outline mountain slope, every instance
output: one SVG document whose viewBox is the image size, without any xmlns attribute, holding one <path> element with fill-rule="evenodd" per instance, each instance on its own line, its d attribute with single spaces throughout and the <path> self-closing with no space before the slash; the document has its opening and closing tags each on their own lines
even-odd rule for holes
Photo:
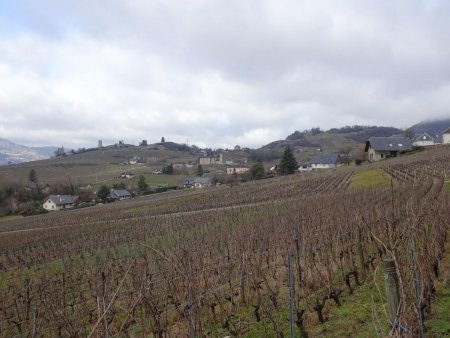
<svg viewBox="0 0 450 338">
<path fill-rule="evenodd" d="M 435 137 L 436 136 L 441 137 L 441 133 L 446 129 L 450 127 L 450 119 L 443 119 L 439 120 L 425 120 L 418 123 L 409 128 L 415 131 L 414 132 L 418 134 L 423 133 L 427 133 L 431 136 Z"/>
<path fill-rule="evenodd" d="M 33 161 L 37 160 L 50 158 L 52 153 L 57 149 L 54 147 L 29 147 L 17 144 L 5 139 L 0 138 L 0 165 L 11 163 L 19 163 Z"/>
</svg>

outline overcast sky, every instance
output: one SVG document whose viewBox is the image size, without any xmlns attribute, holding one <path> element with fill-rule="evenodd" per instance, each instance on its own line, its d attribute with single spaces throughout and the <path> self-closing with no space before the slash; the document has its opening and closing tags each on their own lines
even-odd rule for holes
<svg viewBox="0 0 450 338">
<path fill-rule="evenodd" d="M 166 140 L 212 147 L 231 147 L 235 145 L 258 147 L 270 141 L 284 138 L 292 132 L 318 126 L 323 129 L 356 124 L 384 125 L 404 128 L 425 119 L 450 117 L 450 1 L 386 0 L 371 1 L 267 0 L 132 0 L 0 0 L 0 136 L 27 145 L 63 145 L 69 147 L 95 146 L 99 138 L 105 145 L 122 140 L 136 145 L 142 139 L 157 143 L 163 135 Z"/>
</svg>

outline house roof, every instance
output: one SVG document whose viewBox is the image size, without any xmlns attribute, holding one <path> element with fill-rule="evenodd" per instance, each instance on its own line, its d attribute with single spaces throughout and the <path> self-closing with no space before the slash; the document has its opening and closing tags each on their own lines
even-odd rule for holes
<svg viewBox="0 0 450 338">
<path fill-rule="evenodd" d="M 450 127 L 448 128 L 441 133 L 443 134 L 450 134 Z"/>
<path fill-rule="evenodd" d="M 211 182 L 211 178 L 207 177 L 196 177 L 194 181 L 194 185 L 196 183 L 205 184 L 209 184 Z"/>
<path fill-rule="evenodd" d="M 370 145 L 375 151 L 407 151 L 412 150 L 412 142 L 409 138 L 405 137 L 371 137 L 366 143 L 365 151 L 368 151 Z"/>
<path fill-rule="evenodd" d="M 131 197 L 131 195 L 127 190 L 123 189 L 118 189 L 110 192 L 107 197 L 109 199 L 119 199 L 125 197 Z"/>
<path fill-rule="evenodd" d="M 186 178 L 180 182 L 182 183 L 180 184 L 185 185 L 193 185 L 195 181 L 195 179 L 193 178 Z"/>
<path fill-rule="evenodd" d="M 424 133 L 422 134 L 416 134 L 414 137 L 414 141 L 434 141 L 434 138 L 429 135 L 430 134 Z"/>
<path fill-rule="evenodd" d="M 128 197 L 132 195 L 125 189 L 116 189 L 118 190 L 115 190 L 112 192 L 120 198 L 121 197 Z"/>
<path fill-rule="evenodd" d="M 322 155 L 317 155 L 312 158 L 311 161 L 312 164 L 335 164 L 337 163 L 338 155 L 336 154 L 324 154 Z"/>
<path fill-rule="evenodd" d="M 76 198 L 75 196 L 67 195 L 50 195 L 48 198 L 48 200 L 52 201 L 54 203 L 59 206 L 60 205 L 74 204 L 76 202 Z"/>
</svg>

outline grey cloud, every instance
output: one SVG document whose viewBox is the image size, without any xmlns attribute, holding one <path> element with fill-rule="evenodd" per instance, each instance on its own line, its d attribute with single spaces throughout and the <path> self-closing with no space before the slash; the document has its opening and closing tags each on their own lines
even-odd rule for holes
<svg viewBox="0 0 450 338">
<path fill-rule="evenodd" d="M 78 143 L 94 141 L 100 137 L 113 140 L 118 135 L 135 142 L 143 138 L 158 140 L 163 135 L 181 141 L 189 140 L 213 146 L 246 142 L 250 146 L 258 146 L 274 137 L 284 137 L 294 130 L 319 126 L 327 128 L 348 124 L 385 124 L 406 127 L 425 118 L 449 116 L 450 101 L 450 43 L 449 3 L 445 1 L 324 1 L 267 0 L 263 1 L 178 1 L 114 0 L 63 2 L 55 0 L 31 1 L 17 1 L 15 9 L 7 8 L 10 15 L 1 15 L 14 29 L 0 35 L 0 84 L 6 91 L 0 98 L 0 131 L 7 136 L 26 132 L 32 128 L 55 128 L 54 135 Z M 30 141 L 40 142 L 39 133 L 30 133 Z"/>
</svg>

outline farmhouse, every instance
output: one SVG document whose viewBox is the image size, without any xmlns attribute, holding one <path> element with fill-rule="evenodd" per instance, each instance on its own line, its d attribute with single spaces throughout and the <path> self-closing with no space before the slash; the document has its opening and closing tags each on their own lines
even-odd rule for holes
<svg viewBox="0 0 450 338">
<path fill-rule="evenodd" d="M 338 155 L 336 154 L 323 154 L 325 155 L 320 155 L 314 156 L 311 160 L 311 168 L 314 169 L 324 169 L 335 168 L 337 165 Z"/>
<path fill-rule="evenodd" d="M 450 144 L 450 127 L 446 129 L 442 134 L 442 143 L 445 144 Z"/>
<path fill-rule="evenodd" d="M 365 152 L 368 152 L 368 160 L 371 162 L 377 161 L 385 158 L 392 157 L 396 157 L 408 151 L 411 151 L 413 146 L 412 142 L 409 138 L 405 137 L 371 137 L 366 143 Z"/>
<path fill-rule="evenodd" d="M 107 199 L 111 201 L 115 201 L 120 200 L 129 199 L 132 197 L 130 193 L 125 189 L 118 189 L 116 190 L 112 190 L 109 195 L 108 193 Z"/>
<path fill-rule="evenodd" d="M 73 208 L 75 205 L 77 201 L 78 197 L 69 195 L 50 195 L 45 201 L 43 205 L 43 208 L 49 211 L 54 211 Z"/>
<path fill-rule="evenodd" d="M 422 147 L 426 146 L 430 146 L 435 145 L 435 139 L 428 134 L 426 133 L 422 133 L 424 134 L 418 134 L 414 136 L 413 146 L 422 146 Z"/>
</svg>

